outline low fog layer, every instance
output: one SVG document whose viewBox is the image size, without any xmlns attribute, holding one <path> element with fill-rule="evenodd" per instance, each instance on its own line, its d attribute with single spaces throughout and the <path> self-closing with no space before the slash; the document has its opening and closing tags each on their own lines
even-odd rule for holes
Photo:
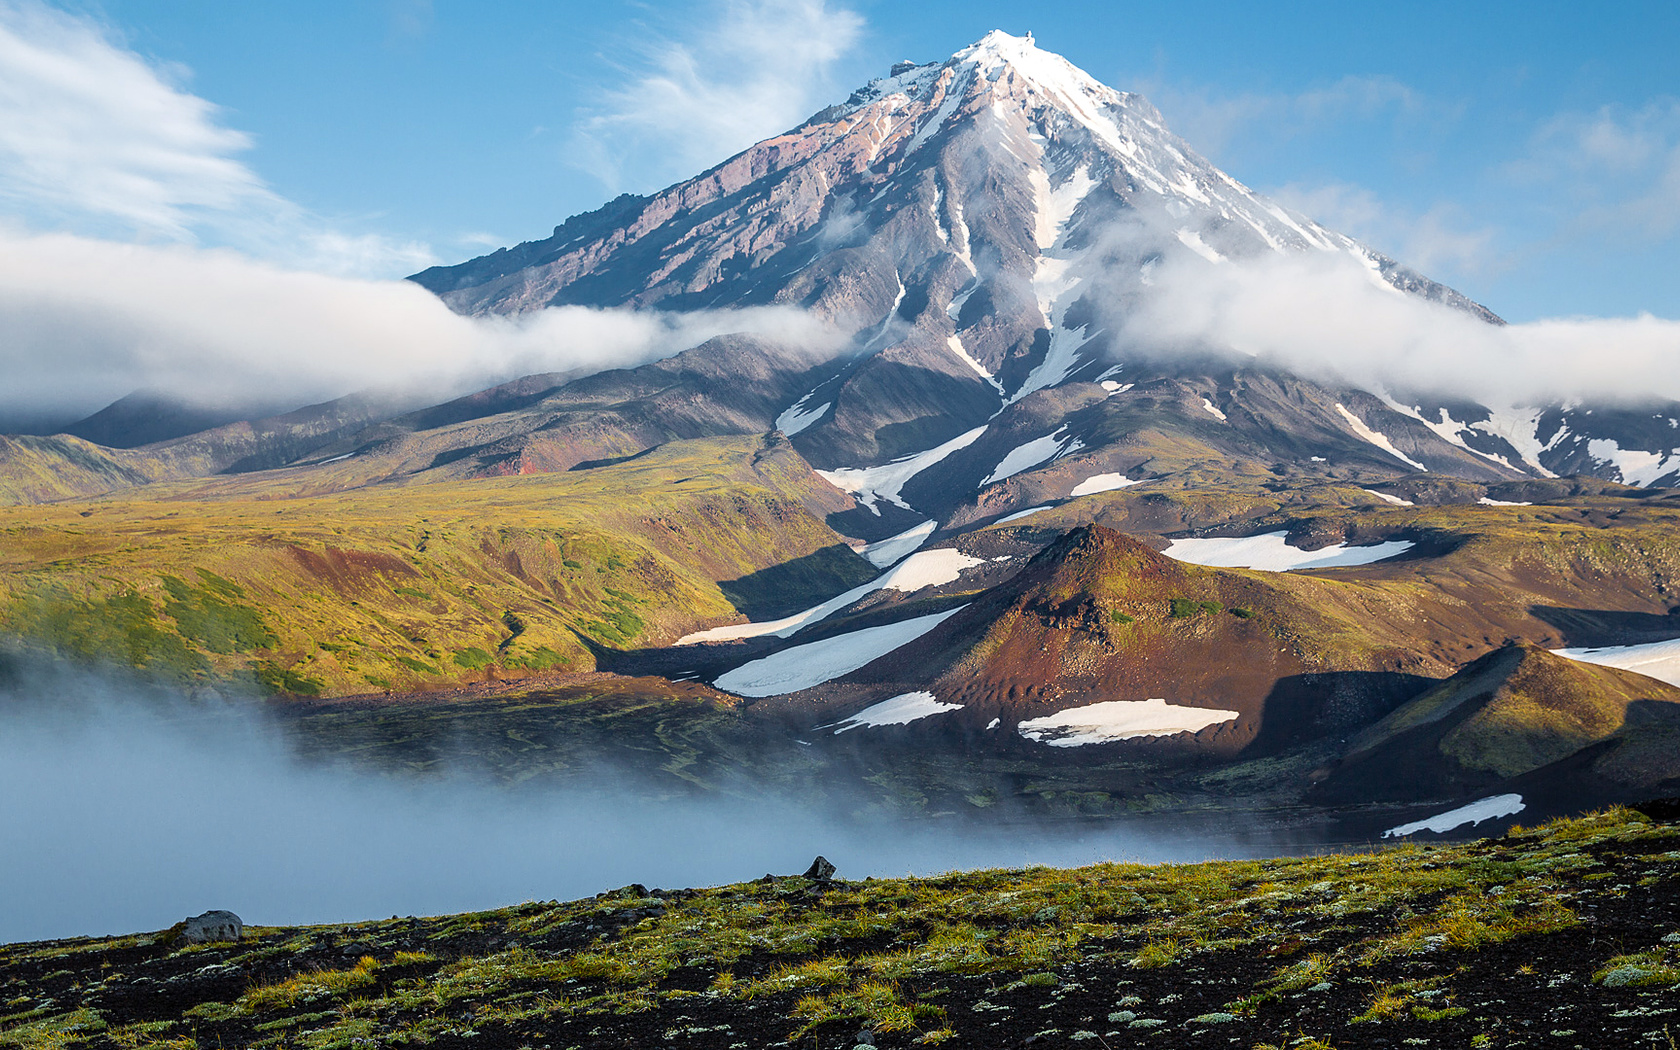
<svg viewBox="0 0 1680 1050">
<path fill-rule="evenodd" d="M 514 318 L 472 319 L 455 314 L 429 292 L 407 281 L 354 279 L 284 269 L 229 251 L 124 244 L 64 234 L 36 235 L 0 231 L 0 375 L 0 413 L 91 412 L 135 390 L 153 390 L 204 405 L 292 402 L 290 408 L 367 389 L 439 401 L 507 379 L 540 372 L 596 370 L 637 365 L 674 354 L 724 332 L 749 332 L 806 346 L 838 345 L 839 337 L 817 320 L 793 308 L 775 307 L 681 313 L 562 307 Z"/>
<path fill-rule="evenodd" d="M 503 790 L 466 771 L 428 781 L 302 764 L 291 758 L 283 733 L 252 704 L 194 700 L 121 680 L 58 668 L 31 668 L 0 684 L 0 898 L 0 942 L 159 929 L 209 908 L 228 908 L 255 924 L 335 922 L 491 908 L 533 899 L 572 899 L 635 882 L 666 887 L 709 885 L 801 871 L 821 852 L 848 878 L 1039 863 L 1069 866 L 1109 859 L 1184 860 L 1253 854 L 1253 848 L 1185 833 L 1167 836 L 1113 825 L 1061 831 L 932 822 L 861 825 L 768 799 L 754 802 L 719 798 L 657 803 L 641 800 L 626 776 L 602 771 L 600 792 Z"/>
</svg>

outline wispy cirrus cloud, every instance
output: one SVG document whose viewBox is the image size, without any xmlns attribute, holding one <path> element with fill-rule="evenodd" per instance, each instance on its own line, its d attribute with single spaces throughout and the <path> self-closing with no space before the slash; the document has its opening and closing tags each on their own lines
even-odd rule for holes
<svg viewBox="0 0 1680 1050">
<path fill-rule="evenodd" d="M 855 11 L 823 0 L 725 0 L 689 27 L 670 27 L 653 42 L 631 46 L 623 85 L 601 91 L 592 114 L 581 119 L 573 139 L 574 163 L 593 174 L 612 190 L 653 188 L 696 173 L 763 138 L 793 126 L 829 100 L 835 67 L 860 41 L 865 21 Z"/>
<path fill-rule="evenodd" d="M 434 260 L 428 247 L 371 234 L 347 233 L 279 194 L 240 158 L 254 146 L 250 136 L 227 125 L 221 108 L 187 89 L 188 71 L 177 65 L 152 61 L 127 47 L 112 27 L 32 0 L 0 0 L 0 208 L 32 226 L 103 236 L 238 246 L 268 258 L 335 272 L 376 273 L 410 272 Z"/>
<path fill-rule="evenodd" d="M 1494 227 L 1472 221 L 1459 206 L 1441 202 L 1419 213 L 1384 201 L 1369 188 L 1339 182 L 1316 185 L 1292 183 L 1271 191 L 1272 197 L 1320 222 L 1426 272 L 1443 271 L 1462 274 L 1485 272 L 1499 265 L 1499 233 Z"/>
<path fill-rule="evenodd" d="M 1394 77 L 1383 75 L 1349 75 L 1327 84 L 1294 93 L 1226 93 L 1207 87 L 1185 87 L 1162 83 L 1146 83 L 1139 89 L 1166 114 L 1173 129 L 1203 152 L 1217 158 L 1245 136 L 1260 134 L 1273 148 L 1336 124 L 1383 119 L 1450 119 L 1457 107 L 1445 106 Z"/>
<path fill-rule="evenodd" d="M 1540 184 L 1555 194 L 1566 231 L 1646 241 L 1668 238 L 1680 231 L 1680 98 L 1658 96 L 1639 107 L 1606 106 L 1590 112 L 1568 112 L 1555 116 L 1535 131 L 1530 154 L 1507 168 L 1512 177 L 1531 185 Z"/>
</svg>

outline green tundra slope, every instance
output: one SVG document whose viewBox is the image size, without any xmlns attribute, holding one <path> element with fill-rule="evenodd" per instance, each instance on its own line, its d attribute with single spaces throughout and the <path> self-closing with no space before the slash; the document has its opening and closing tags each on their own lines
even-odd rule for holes
<svg viewBox="0 0 1680 1050">
<path fill-rule="evenodd" d="M 839 881 L 786 877 L 700 890 L 626 888 L 581 901 L 529 903 L 492 912 L 302 928 L 247 927 L 239 943 L 179 945 L 172 932 L 0 946 L 0 1049 L 35 1050 L 430 1047 L 716 1048 L 877 1046 L 1270 1048 L 1667 1046 L 1680 976 L 1680 827 L 1623 808 L 1464 845 L 1398 847 L 1345 855 L 1156 866 L 1111 863 L 1070 870 L 981 871 L 930 878 Z"/>
<path fill-rule="evenodd" d="M 591 646 L 666 644 L 698 624 L 741 616 L 734 602 L 750 606 L 758 574 L 769 568 L 785 598 L 818 600 L 874 574 L 822 520 L 850 503 L 826 484 L 780 439 L 733 438 L 671 443 L 637 459 L 591 470 L 421 486 L 390 485 L 313 498 L 277 498 L 256 480 L 229 498 L 184 500 L 154 489 L 98 502 L 0 509 L 0 622 L 9 633 L 67 655 L 118 661 L 187 680 L 252 675 L 285 692 L 308 694 L 404 689 L 553 669 L 592 670 Z"/>
</svg>

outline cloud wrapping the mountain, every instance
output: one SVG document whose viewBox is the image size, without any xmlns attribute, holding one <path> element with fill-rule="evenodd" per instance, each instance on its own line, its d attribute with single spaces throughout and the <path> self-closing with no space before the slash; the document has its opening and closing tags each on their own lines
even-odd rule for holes
<svg viewBox="0 0 1680 1050">
<path fill-rule="evenodd" d="M 807 346 L 837 345 L 839 336 L 808 315 L 788 306 L 675 314 L 576 307 L 549 309 L 518 318 L 472 319 L 455 314 L 431 293 L 409 282 L 362 280 L 287 270 L 225 250 L 119 244 L 62 234 L 0 232 L 0 375 L 0 409 L 91 411 L 136 389 L 151 389 L 207 404 L 304 404 L 371 388 L 435 401 L 523 374 L 631 366 L 668 356 L 721 333 L 746 331 Z"/>
<path fill-rule="evenodd" d="M 1680 323 L 1647 315 L 1630 318 L 1558 318 L 1505 326 L 1490 325 L 1466 312 L 1397 291 L 1348 254 L 1320 252 L 1278 255 L 1214 264 L 1182 252 L 1171 252 L 1149 273 L 1149 293 L 1104 316 L 1124 348 L 1172 353 L 1227 350 L 1271 360 L 1305 375 L 1400 392 L 1443 393 L 1504 405 L 1579 398 L 1634 402 L 1680 397 Z"/>
</svg>

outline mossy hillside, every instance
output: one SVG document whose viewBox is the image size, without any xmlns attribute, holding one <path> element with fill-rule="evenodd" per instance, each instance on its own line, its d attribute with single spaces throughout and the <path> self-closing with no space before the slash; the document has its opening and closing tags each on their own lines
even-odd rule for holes
<svg viewBox="0 0 1680 1050">
<path fill-rule="evenodd" d="M 943 699 L 973 707 L 984 722 L 1000 704 L 1011 716 L 1030 717 L 1046 701 L 1062 707 L 1108 700 L 1165 697 L 1174 702 L 1238 709 L 1244 718 L 1242 734 L 1252 735 L 1265 703 L 1279 681 L 1311 672 L 1384 670 L 1408 663 L 1408 656 L 1388 639 L 1367 631 L 1361 620 L 1362 605 L 1381 600 L 1357 589 L 1336 601 L 1303 601 L 1299 588 L 1337 587 L 1328 581 L 1293 581 L 1274 574 L 1208 568 L 1170 560 L 1133 539 L 1097 526 L 1071 532 L 1043 551 L 1014 579 L 984 594 L 938 629 L 848 680 L 879 689 L 906 684 L 917 674 Z"/>
<path fill-rule="evenodd" d="M 1330 775 L 1313 789 L 1313 797 L 1334 802 L 1415 800 L 1471 796 L 1503 790 L 1546 793 L 1547 784 L 1501 784 L 1550 767 L 1552 782 L 1574 782 L 1577 796 L 1619 783 L 1624 793 L 1652 791 L 1675 772 L 1672 731 L 1680 727 L 1680 688 L 1624 670 L 1571 661 L 1532 646 L 1514 645 L 1488 654 L 1355 735 Z M 1571 760 L 1571 770 L 1558 775 L 1555 764 Z"/>
<path fill-rule="evenodd" d="M 1292 489 L 1276 511 L 1250 516 L 1252 494 L 1226 484 L 1199 493 L 1152 485 L 1084 497 L 999 529 L 1051 539 L 1059 528 L 1090 522 L 1128 528 L 1143 535 L 1206 528 L 1234 536 L 1282 530 L 1308 546 L 1408 538 L 1419 545 L 1415 555 L 1361 567 L 1256 574 L 1292 596 L 1290 604 L 1352 622 L 1379 647 L 1408 651 L 1414 671 L 1441 677 L 1510 639 L 1547 647 L 1624 642 L 1629 621 L 1649 621 L 1643 637 L 1670 637 L 1680 629 L 1680 619 L 1666 616 L 1680 601 L 1680 500 L 1600 495 L 1573 496 L 1559 503 L 1526 507 L 1467 505 L 1404 508 L 1376 502 L 1361 490 L 1329 482 Z"/>
<path fill-rule="evenodd" d="M 534 903 L 488 912 L 310 928 L 249 928 L 242 943 L 176 948 L 151 935 L 0 947 L 1 1046 L 23 1050 L 144 1047 L 516 1045 L 709 1047 L 839 1045 L 864 1028 L 878 1045 L 1054 1046 L 1361 1045 L 1532 1046 L 1535 1031 L 1591 1032 L 1601 1045 L 1632 1045 L 1665 1020 L 1680 973 L 1673 905 L 1680 896 L 1680 829 L 1616 810 L 1477 843 L 1274 860 L 975 872 L 934 878 L 822 883 L 791 877 L 703 890 L 651 891 L 637 885 L 582 901 Z"/>
<path fill-rule="evenodd" d="M 1513 777 L 1540 768 L 1612 735 L 1626 724 L 1628 706 L 1639 701 L 1680 704 L 1680 688 L 1619 669 L 1569 661 L 1529 647 L 1515 670 L 1482 706 L 1443 737 L 1440 746 L 1442 753 L 1468 768 L 1486 770 L 1503 777 Z"/>
<path fill-rule="evenodd" d="M 580 636 L 603 646 L 635 646 L 666 642 L 698 625 L 739 618 L 716 583 L 737 578 L 832 547 L 839 539 L 820 519 L 821 498 L 834 499 L 795 455 L 753 440 L 684 442 L 625 464 L 569 473 L 429 486 L 390 486 L 314 499 L 129 500 L 0 510 L 0 615 L 8 630 L 72 655 L 163 665 L 178 675 L 266 673 L 314 683 L 327 693 L 422 687 L 486 673 L 593 667 Z M 116 602 L 122 630 L 101 627 Z"/>
<path fill-rule="evenodd" d="M 109 449 L 67 434 L 48 437 L 0 435 L 0 506 L 24 505 L 95 495 L 118 488 L 127 488 L 173 476 L 155 458 L 136 451 Z"/>
</svg>

